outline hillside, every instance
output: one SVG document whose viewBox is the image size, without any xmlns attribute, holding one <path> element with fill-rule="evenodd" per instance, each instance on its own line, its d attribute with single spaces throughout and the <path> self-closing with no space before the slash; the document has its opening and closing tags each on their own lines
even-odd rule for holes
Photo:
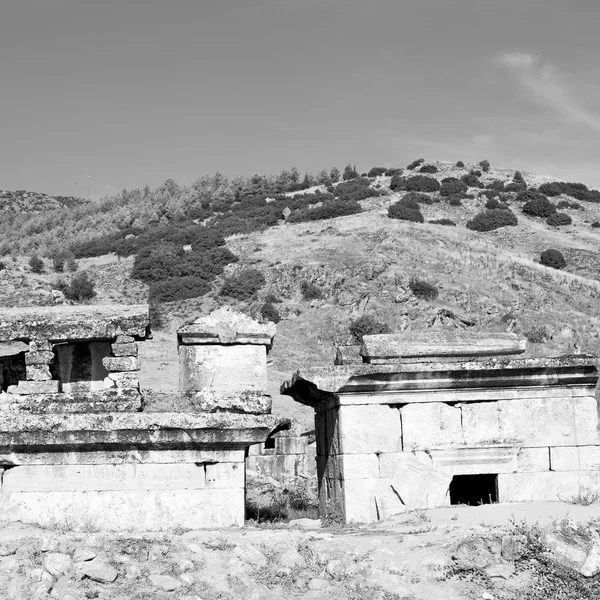
<svg viewBox="0 0 600 600">
<path fill-rule="evenodd" d="M 79 205 L 85 204 L 87 201 L 81 198 L 66 196 L 51 196 L 44 193 L 21 190 L 16 191 L 0 190 L 0 210 L 4 214 L 9 212 L 16 213 L 44 213 L 48 211 L 64 208 L 72 208 Z"/>
<path fill-rule="evenodd" d="M 356 344 L 348 327 L 362 315 L 369 315 L 392 331 L 461 328 L 490 331 L 514 331 L 530 339 L 528 354 L 600 353 L 600 320 L 597 309 L 600 298 L 600 228 L 591 225 L 600 220 L 600 206 L 593 191 L 565 188 L 580 199 L 543 186 L 553 180 L 522 171 L 523 183 L 515 184 L 515 171 L 491 168 L 476 175 L 477 183 L 460 194 L 443 195 L 443 191 L 418 192 L 417 210 L 424 222 L 390 218 L 387 209 L 412 193 L 402 188 L 419 170 L 391 174 L 375 174 L 350 188 L 353 195 L 358 188 L 362 198 L 342 200 L 335 195 L 343 184 L 314 186 L 256 202 L 256 197 L 228 204 L 230 212 L 211 213 L 216 203 L 204 200 L 205 220 L 189 221 L 128 234 L 118 245 L 139 243 L 150 232 L 160 231 L 168 251 L 177 253 L 192 232 L 207 232 L 213 220 L 215 229 L 229 213 L 244 221 L 245 202 L 258 214 L 280 214 L 273 223 L 224 237 L 229 257 L 201 281 L 205 293 L 198 297 L 155 304 L 153 316 L 162 322 L 162 331 L 146 347 L 144 385 L 165 391 L 177 387 L 177 357 L 173 343 L 172 352 L 164 351 L 179 321 L 227 303 L 260 318 L 268 299 L 280 316 L 270 375 L 277 411 L 299 417 L 308 424 L 313 417 L 277 394 L 278 383 L 298 367 L 333 362 L 336 345 Z M 149 279 L 141 281 L 129 277 L 145 251 L 138 245 L 134 255 L 120 257 L 113 253 L 79 259 L 79 270 L 86 270 L 97 285 L 95 302 L 137 302 L 147 297 L 148 283 L 168 288 L 179 280 L 171 274 L 164 282 L 157 280 L 154 261 L 164 261 L 172 255 L 147 253 L 146 260 L 152 268 Z M 35 276 L 27 267 L 28 255 L 13 256 L 13 260 L 4 259 L 0 303 L 4 305 L 63 302 L 61 295 L 52 291 L 57 277 L 46 260 L 46 272 Z M 265 280 L 256 291 L 235 298 L 220 292 L 224 283 L 251 270 L 258 270 Z M 466 225 L 480 212 L 511 212 L 518 224 L 485 231 L 470 230 Z M 523 212 L 532 197 L 539 203 L 539 197 L 568 216 L 571 223 L 552 227 L 545 218 Z M 470 177 L 477 165 L 458 167 L 451 163 L 434 163 L 436 172 L 422 174 L 441 183 L 443 179 Z M 567 267 L 559 270 L 539 264 L 540 254 L 551 247 L 563 253 Z M 356 202 L 355 214 L 307 221 L 320 210 Z M 208 252 L 194 248 L 180 254 L 179 260 L 199 260 Z M 415 279 L 435 287 L 437 294 L 422 294 Z M 484 209 L 490 201 L 503 205 L 491 211 Z M 287 221 L 283 220 L 281 206 L 289 208 Z M 45 233 L 47 239 L 56 234 L 51 226 Z M 24 220 L 20 226 L 25 229 L 32 223 Z M 430 223 L 441 220 L 454 226 Z M 81 216 L 83 208 L 71 209 Z M 47 224 L 58 218 L 48 215 Z M 197 243 L 192 235 L 190 248 Z"/>
</svg>

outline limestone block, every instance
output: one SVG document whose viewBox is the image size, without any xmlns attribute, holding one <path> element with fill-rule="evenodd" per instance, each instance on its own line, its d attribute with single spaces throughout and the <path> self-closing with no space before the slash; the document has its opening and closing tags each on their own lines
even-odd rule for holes
<svg viewBox="0 0 600 600">
<path fill-rule="evenodd" d="M 383 482 L 377 478 L 366 479 L 345 480 L 342 482 L 343 488 L 343 500 L 344 518 L 346 523 L 363 523 L 374 522 L 378 520 L 377 507 L 375 499 L 376 495 L 381 495 L 381 488 L 378 486 Z"/>
<path fill-rule="evenodd" d="M 131 356 L 136 357 L 138 356 L 138 345 L 134 342 L 130 343 L 124 343 L 120 344 L 116 343 L 111 345 L 111 349 L 114 356 L 117 357 Z"/>
<path fill-rule="evenodd" d="M 560 472 L 551 472 L 498 474 L 498 493 L 500 502 L 562 501 L 567 503 L 578 497 L 580 493 L 586 490 L 591 490 L 600 493 L 600 480 L 598 472 L 592 471 L 564 471 Z"/>
<path fill-rule="evenodd" d="M 415 458 L 422 461 L 431 461 L 430 453 L 420 452 L 415 452 L 382 453 L 377 455 L 378 461 L 378 476 L 382 478 L 386 478 L 391 480 L 401 467 L 408 459 Z"/>
<path fill-rule="evenodd" d="M 64 522 L 72 531 L 120 531 L 131 529 L 150 531 L 160 531 L 171 530 L 176 527 L 190 529 L 229 527 L 242 527 L 244 523 L 244 488 L 229 489 L 207 489 L 106 491 L 94 493 L 81 491 L 53 492 L 21 492 L 1 494 L 0 511 L 0 522 L 20 521 L 26 523 L 38 523 L 48 526 Z"/>
<path fill-rule="evenodd" d="M 289 454 L 296 454 L 315 453 L 315 444 L 310 444 L 308 436 L 297 436 L 291 437 L 277 436 L 275 439 L 275 449 L 276 453 Z"/>
<path fill-rule="evenodd" d="M 600 446 L 586 446 L 572 447 L 567 446 L 563 447 L 554 447 L 550 448 L 550 463 L 552 471 L 570 471 L 575 470 L 592 471 L 600 470 Z"/>
<path fill-rule="evenodd" d="M 389 478 L 381 478 L 378 483 L 374 486 L 373 492 L 374 496 L 377 520 L 386 520 L 403 513 L 408 512 L 408 507 L 403 503 L 394 490 Z"/>
<path fill-rule="evenodd" d="M 179 347 L 180 377 L 180 392 L 185 393 L 205 391 L 226 395 L 231 395 L 242 392 L 267 392 L 267 373 L 266 350 L 263 345 L 221 345 L 192 345 Z"/>
<path fill-rule="evenodd" d="M 135 342 L 135 338 L 131 336 L 127 335 L 117 335 L 116 338 L 116 344 L 127 344 Z"/>
<path fill-rule="evenodd" d="M 26 365 L 48 365 L 54 360 L 55 356 L 52 351 L 38 351 L 36 352 L 29 352 L 25 354 L 25 361 Z"/>
<path fill-rule="evenodd" d="M 523 447 L 519 451 L 517 457 L 517 472 L 535 472 L 550 471 L 550 448 L 546 447 L 531 448 Z"/>
<path fill-rule="evenodd" d="M 48 340 L 44 339 L 35 338 L 30 340 L 29 345 L 30 351 L 31 353 L 44 352 L 52 351 L 52 346 Z"/>
<path fill-rule="evenodd" d="M 46 365 L 34 364 L 36 365 L 26 365 L 26 374 L 27 380 L 32 381 L 47 381 L 53 379 L 48 366 Z"/>
<path fill-rule="evenodd" d="M 406 451 L 415 449 L 430 448 L 439 446 L 460 444 L 464 443 L 461 426 L 461 412 L 460 408 L 441 403 L 425 403 L 421 404 L 411 404 L 403 406 L 400 410 L 402 424 L 403 448 Z"/>
<path fill-rule="evenodd" d="M 517 471 L 517 456 L 519 451 L 519 447 L 503 446 L 490 446 L 486 447 L 462 447 L 447 449 L 432 449 L 430 452 L 432 463 L 435 468 L 445 469 L 453 475 L 484 474 L 509 473 Z"/>
<path fill-rule="evenodd" d="M 470 446 L 504 442 L 498 402 L 469 402 L 459 406 L 462 414 L 462 428 L 465 443 Z"/>
<path fill-rule="evenodd" d="M 108 491 L 125 490 L 167 490 L 244 488 L 244 469 L 239 463 L 189 464 L 172 464 L 70 465 L 21 465 L 8 470 L 3 479 L 2 493 L 25 492 Z"/>
<path fill-rule="evenodd" d="M 50 394 L 59 392 L 59 381 L 55 380 L 44 381 L 19 381 L 18 385 L 9 387 L 8 392 L 10 393 L 26 395 L 31 394 Z"/>
<path fill-rule="evenodd" d="M 431 460 L 426 461 L 415 458 L 408 458 L 400 467 L 392 479 L 392 487 L 406 506 L 411 510 L 416 509 L 432 508 L 448 504 L 447 499 L 450 483 L 452 479 L 452 473 L 446 470 L 434 467 Z"/>
<path fill-rule="evenodd" d="M 377 454 L 372 453 L 370 454 L 349 454 L 341 455 L 341 477 L 346 480 L 357 479 L 366 479 L 379 477 L 379 462 Z"/>
<path fill-rule="evenodd" d="M 384 405 L 357 405 L 355 406 L 344 406 L 339 409 L 339 420 L 340 450 L 345 454 L 366 454 L 380 452 L 398 452 L 402 450 L 402 428 L 398 409 Z"/>
<path fill-rule="evenodd" d="M 190 401 L 195 410 L 203 412 L 231 412 L 253 414 L 270 414 L 272 405 L 272 397 L 259 391 L 252 391 L 244 390 L 232 395 L 226 395 L 210 389 L 190 393 L 189 397 Z"/>
<path fill-rule="evenodd" d="M 136 371 L 132 372 L 122 371 L 124 372 L 117 372 L 109 373 L 107 377 L 112 383 L 112 385 L 118 388 L 139 388 L 139 372 Z"/>
<path fill-rule="evenodd" d="M 122 357 L 106 357 L 102 359 L 103 366 L 110 372 L 136 371 L 140 370 L 139 362 L 136 357 L 124 356 Z"/>
</svg>

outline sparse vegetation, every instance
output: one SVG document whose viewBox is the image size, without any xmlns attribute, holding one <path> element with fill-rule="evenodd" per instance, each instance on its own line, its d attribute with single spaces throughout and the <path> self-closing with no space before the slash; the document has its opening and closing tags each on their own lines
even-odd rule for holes
<svg viewBox="0 0 600 600">
<path fill-rule="evenodd" d="M 372 315 L 364 315 L 353 321 L 352 320 L 349 326 L 349 331 L 356 342 L 362 344 L 364 335 L 374 335 L 388 333 L 390 332 L 390 328 L 387 323 L 379 321 Z"/>
<path fill-rule="evenodd" d="M 84 302 L 92 299 L 96 294 L 93 281 L 89 277 L 87 273 L 84 271 L 73 276 L 70 283 L 58 282 L 56 287 L 60 289 L 68 300 L 79 302 Z"/>
<path fill-rule="evenodd" d="M 434 285 L 424 280 L 417 278 L 412 277 L 409 282 L 409 286 L 413 294 L 418 298 L 425 300 L 431 301 L 437 299 L 439 292 L 438 288 Z"/>
<path fill-rule="evenodd" d="M 265 302 L 261 308 L 261 317 L 266 321 L 270 321 L 274 323 L 278 323 L 281 319 L 281 316 L 279 312 L 271 302 Z"/>
<path fill-rule="evenodd" d="M 32 272 L 36 274 L 41 274 L 44 270 L 44 263 L 42 259 L 36 255 L 35 255 L 30 258 L 29 263 Z"/>
<path fill-rule="evenodd" d="M 240 300 L 248 300 L 265 285 L 266 281 L 262 273 L 256 269 L 247 269 L 234 276 L 229 277 L 225 279 L 222 287 L 219 293 L 223 296 L 228 296 Z"/>
<path fill-rule="evenodd" d="M 419 172 L 422 173 L 426 173 L 433 174 L 438 172 L 438 169 L 435 165 L 431 164 L 424 164 L 419 168 Z"/>
<path fill-rule="evenodd" d="M 409 170 L 413 170 L 417 168 L 420 165 L 425 162 L 425 159 L 424 158 L 420 158 L 410 163 L 406 168 Z"/>
<path fill-rule="evenodd" d="M 431 220 L 430 219 L 429 223 L 434 224 L 449 226 L 456 226 L 455 222 L 451 220 L 446 218 L 441 218 L 443 219 Z"/>
<path fill-rule="evenodd" d="M 304 280 L 301 284 L 301 291 L 303 299 L 308 301 L 322 299 L 323 297 L 323 292 L 319 287 L 314 284 Z"/>
</svg>

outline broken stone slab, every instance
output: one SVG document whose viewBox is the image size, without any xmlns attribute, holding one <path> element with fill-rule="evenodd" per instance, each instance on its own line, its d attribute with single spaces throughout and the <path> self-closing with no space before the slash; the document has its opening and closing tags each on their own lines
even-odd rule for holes
<svg viewBox="0 0 600 600">
<path fill-rule="evenodd" d="M 133 342 L 131 343 L 118 343 L 112 344 L 111 348 L 112 352 L 115 357 L 123 357 L 127 356 L 138 357 L 138 347 L 137 343 Z"/>
<path fill-rule="evenodd" d="M 178 344 L 256 344 L 271 347 L 276 328 L 274 323 L 262 324 L 241 313 L 232 310 L 226 307 L 222 307 L 206 316 L 200 317 L 189 323 L 184 325 L 177 330 Z"/>
<path fill-rule="evenodd" d="M 102 359 L 103 366 L 110 372 L 123 372 L 140 371 L 140 366 L 139 361 L 136 357 L 130 356 L 122 356 L 120 357 L 106 357 Z"/>
<path fill-rule="evenodd" d="M 225 395 L 209 390 L 203 390 L 189 394 L 190 403 L 195 410 L 203 412 L 228 412 L 254 414 L 270 414 L 272 406 L 272 397 L 261 392 L 247 391 L 232 395 Z"/>
<path fill-rule="evenodd" d="M 0 357 L 9 356 L 13 356 L 29 350 L 29 346 L 22 342 L 0 342 Z"/>
<path fill-rule="evenodd" d="M 392 362 L 397 359 L 404 358 L 437 357 L 451 356 L 455 357 L 466 356 L 489 356 L 519 354 L 526 350 L 526 340 L 512 333 L 488 333 L 432 331 L 426 332 L 412 332 L 407 333 L 370 335 L 364 336 L 360 353 L 365 362 L 373 364 Z"/>
<path fill-rule="evenodd" d="M 131 372 L 127 371 L 121 372 L 113 372 L 108 374 L 107 378 L 110 383 L 110 387 L 125 388 L 132 388 L 136 389 L 139 388 L 139 371 L 133 371 Z"/>
<path fill-rule="evenodd" d="M 8 393 L 21 395 L 38 394 L 55 394 L 59 392 L 59 380 L 51 380 L 47 381 L 19 381 L 17 385 L 8 386 Z"/>
<path fill-rule="evenodd" d="M 412 510 L 438 507 L 447 504 L 446 499 L 452 478 L 452 474 L 444 469 L 436 468 L 430 463 L 411 457 L 404 460 L 392 480 L 392 487 L 401 499 L 402 503 Z"/>
<path fill-rule="evenodd" d="M 144 340 L 149 334 L 149 322 L 148 305 L 83 305 L 79 306 L 65 306 L 4 308 L 0 317 L 0 341 L 31 340 L 48 340 L 52 341 L 110 339 L 122 334 Z M 36 347 L 31 350 L 49 350 L 49 347 Z"/>
<path fill-rule="evenodd" d="M 562 566 L 575 570 L 585 577 L 592 577 L 600 573 L 600 536 L 596 529 L 569 519 L 564 519 L 552 523 L 548 528 L 543 537 L 551 559 Z"/>
<path fill-rule="evenodd" d="M 27 366 L 34 365 L 46 365 L 50 364 L 54 360 L 55 356 L 52 351 L 36 351 L 34 352 L 29 352 L 25 354 L 25 363 Z"/>
<path fill-rule="evenodd" d="M 48 365 L 36 364 L 26 365 L 26 374 L 27 380 L 32 381 L 47 381 L 53 379 Z"/>
</svg>

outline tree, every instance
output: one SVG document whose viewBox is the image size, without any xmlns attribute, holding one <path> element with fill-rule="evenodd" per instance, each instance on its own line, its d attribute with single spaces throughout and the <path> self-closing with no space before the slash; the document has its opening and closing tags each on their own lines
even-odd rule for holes
<svg viewBox="0 0 600 600">
<path fill-rule="evenodd" d="M 81 302 L 93 298 L 96 294 L 93 281 L 90 280 L 86 272 L 84 271 L 74 276 L 69 285 L 64 291 L 64 294 L 67 299 Z"/>
<path fill-rule="evenodd" d="M 330 178 L 332 183 L 337 183 L 340 179 L 341 175 L 339 170 L 337 167 L 333 167 L 330 172 Z"/>
<path fill-rule="evenodd" d="M 317 173 L 316 179 L 316 183 L 319 185 L 327 185 L 331 183 L 331 177 L 329 173 L 328 173 L 326 169 L 323 169 Z"/>
<path fill-rule="evenodd" d="M 356 170 L 356 167 L 352 167 L 350 163 L 348 163 L 344 169 L 343 178 L 344 181 L 350 180 L 358 177 L 359 176 Z"/>
<path fill-rule="evenodd" d="M 44 265 L 43 260 L 36 255 L 33 255 L 29 261 L 29 265 L 33 273 L 38 274 L 43 273 L 44 269 Z"/>
</svg>

